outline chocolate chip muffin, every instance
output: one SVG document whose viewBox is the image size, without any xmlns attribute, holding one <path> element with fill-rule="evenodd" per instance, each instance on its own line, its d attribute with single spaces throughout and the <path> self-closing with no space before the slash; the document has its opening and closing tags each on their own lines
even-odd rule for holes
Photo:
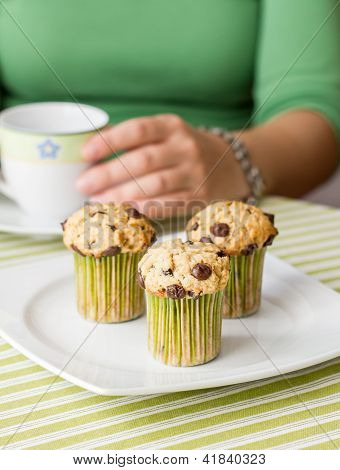
<svg viewBox="0 0 340 470">
<path fill-rule="evenodd" d="M 205 243 L 214 244 L 230 256 L 230 280 L 227 286 L 222 315 L 226 318 L 234 318 L 247 316 L 258 311 L 261 302 L 262 274 L 266 248 L 272 244 L 278 232 L 274 225 L 274 215 L 264 212 L 257 207 L 238 201 L 221 201 L 213 204 L 196 214 L 188 223 L 186 228 L 188 239 L 192 241 L 200 241 Z"/>
<path fill-rule="evenodd" d="M 223 249 L 230 255 L 248 255 L 257 249 L 271 245 L 278 232 L 274 225 L 274 215 L 265 213 L 257 207 L 238 201 L 223 201 L 210 205 L 195 215 L 189 222 L 186 229 L 189 239 L 193 241 L 200 241 L 206 243 L 213 243 Z"/>
<path fill-rule="evenodd" d="M 214 245 L 197 242 L 183 242 L 178 239 L 157 244 L 150 248 L 141 260 L 138 267 L 138 281 L 147 293 L 148 341 L 149 349 L 155 358 L 168 365 L 181 366 L 191 366 L 206 363 L 218 355 L 221 345 L 221 335 L 222 301 L 224 290 L 229 278 L 229 256 Z"/>
<path fill-rule="evenodd" d="M 155 231 L 148 219 L 141 214 L 137 209 L 128 204 L 112 204 L 99 204 L 87 205 L 76 212 L 62 223 L 64 243 L 68 249 L 72 250 L 80 255 L 98 258 L 109 256 L 113 256 L 120 253 L 139 253 L 145 251 L 153 242 L 155 235 Z"/>
<path fill-rule="evenodd" d="M 86 205 L 72 215 L 62 223 L 64 245 L 74 253 L 77 293 L 77 307 L 80 314 L 87 319 L 104 323 L 123 322 L 137 317 L 143 312 L 144 304 L 144 295 L 143 291 L 136 282 L 137 265 L 146 250 L 155 241 L 155 231 L 149 220 L 129 204 L 100 204 Z"/>
</svg>

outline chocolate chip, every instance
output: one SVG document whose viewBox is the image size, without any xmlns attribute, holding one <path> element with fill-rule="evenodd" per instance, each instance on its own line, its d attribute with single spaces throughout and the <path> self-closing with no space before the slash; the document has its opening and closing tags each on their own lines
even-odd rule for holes
<svg viewBox="0 0 340 470">
<path fill-rule="evenodd" d="M 145 284 L 144 279 L 141 273 L 139 271 L 137 274 L 137 281 L 141 288 L 145 289 Z"/>
<path fill-rule="evenodd" d="M 275 237 L 275 235 L 270 235 L 266 241 L 264 242 L 263 247 L 266 247 L 272 245 L 273 241 Z"/>
<path fill-rule="evenodd" d="M 102 253 L 102 256 L 114 256 L 121 252 L 121 248 L 117 246 L 112 246 L 108 248 Z"/>
<path fill-rule="evenodd" d="M 186 292 L 182 286 L 175 284 L 171 285 L 169 285 L 166 289 L 167 296 L 172 299 L 181 299 L 185 297 L 186 296 Z"/>
<path fill-rule="evenodd" d="M 227 255 L 227 253 L 225 251 L 221 250 L 217 252 L 217 256 L 220 257 L 226 257 Z"/>
<path fill-rule="evenodd" d="M 212 270 L 210 266 L 206 264 L 202 263 L 198 263 L 192 268 L 191 273 L 195 278 L 201 281 L 206 280 L 211 276 L 212 272 Z"/>
<path fill-rule="evenodd" d="M 209 237 L 203 237 L 205 236 L 201 237 L 200 242 L 207 243 L 213 243 L 211 238 Z"/>
<path fill-rule="evenodd" d="M 191 227 L 190 230 L 192 231 L 196 231 L 197 230 L 199 225 L 198 224 L 196 221 Z"/>
<path fill-rule="evenodd" d="M 252 244 L 248 245 L 245 249 L 244 248 L 241 252 L 242 255 L 251 255 L 258 247 L 258 245 L 256 244 Z"/>
<path fill-rule="evenodd" d="M 69 245 L 71 246 L 72 250 L 79 254 L 79 255 L 84 256 L 85 256 L 79 249 L 78 247 L 73 244 Z"/>
<path fill-rule="evenodd" d="M 168 276 L 169 275 L 173 275 L 173 271 L 169 268 L 170 269 L 164 270 L 162 271 L 164 275 Z"/>
<path fill-rule="evenodd" d="M 196 294 L 192 291 L 188 291 L 187 293 L 189 297 L 190 297 L 194 300 L 198 299 L 200 297 L 201 293 L 201 292 L 197 294 Z"/>
<path fill-rule="evenodd" d="M 193 245 L 194 244 L 193 241 L 189 240 L 185 241 L 185 244 L 189 245 Z"/>
<path fill-rule="evenodd" d="M 212 227 L 211 225 L 210 231 L 214 236 L 219 237 L 225 237 L 229 235 L 230 230 L 229 226 L 225 223 L 215 223 Z"/>
<path fill-rule="evenodd" d="M 62 222 L 59 224 L 61 225 L 63 232 L 65 229 L 65 225 L 68 219 L 67 218 Z"/>
<path fill-rule="evenodd" d="M 270 213 L 266 213 L 266 212 L 264 213 L 272 224 L 274 225 L 275 219 L 275 215 Z"/>
<path fill-rule="evenodd" d="M 94 215 L 100 214 L 104 215 L 107 213 L 103 211 L 97 211 L 93 213 L 89 216 L 92 217 L 96 216 Z"/>
<path fill-rule="evenodd" d="M 132 207 L 126 209 L 126 213 L 127 213 L 129 217 L 133 218 L 138 219 L 142 217 L 142 215 L 136 208 Z"/>
<path fill-rule="evenodd" d="M 112 225 L 109 225 L 108 223 L 108 227 L 113 231 L 117 230 L 116 229 L 116 226 Z"/>
</svg>

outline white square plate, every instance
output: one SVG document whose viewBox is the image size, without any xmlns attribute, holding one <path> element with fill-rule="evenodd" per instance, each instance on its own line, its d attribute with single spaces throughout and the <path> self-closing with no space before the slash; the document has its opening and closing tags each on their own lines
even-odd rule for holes
<svg viewBox="0 0 340 470">
<path fill-rule="evenodd" d="M 98 325 L 85 321 L 76 313 L 73 274 L 73 259 L 70 253 L 66 252 L 60 256 L 5 269 L 0 271 L 0 334 L 18 350 L 47 369 L 80 386 L 99 394 L 116 395 L 154 394 L 212 387 L 251 381 L 300 369 L 340 355 L 340 296 L 282 261 L 267 254 L 265 266 L 262 308 L 257 314 L 242 320 L 223 320 L 222 350 L 218 358 L 207 364 L 190 368 L 175 368 L 156 362 L 147 351 L 146 317 L 122 324 Z"/>
</svg>

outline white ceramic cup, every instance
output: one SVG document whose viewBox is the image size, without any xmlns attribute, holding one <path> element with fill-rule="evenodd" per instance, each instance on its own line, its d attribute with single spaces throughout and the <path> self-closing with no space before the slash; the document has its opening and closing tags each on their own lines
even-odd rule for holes
<svg viewBox="0 0 340 470">
<path fill-rule="evenodd" d="M 109 120 L 107 113 L 98 108 L 82 104 L 59 102 L 47 102 L 22 105 L 6 109 L 0 113 L 0 150 L 1 160 L 0 191 L 15 201 L 26 213 L 35 218 L 41 218 L 52 221 L 61 221 L 84 204 L 85 197 L 75 189 L 75 181 L 78 176 L 87 166 L 82 157 L 81 150 L 86 140 L 98 130 L 106 126 Z"/>
</svg>

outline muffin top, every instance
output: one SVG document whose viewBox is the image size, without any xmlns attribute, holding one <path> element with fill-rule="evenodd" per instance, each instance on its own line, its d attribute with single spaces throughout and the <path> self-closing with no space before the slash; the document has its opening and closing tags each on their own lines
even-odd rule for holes
<svg viewBox="0 0 340 470">
<path fill-rule="evenodd" d="M 226 253 L 213 244 L 187 242 L 183 243 L 179 238 L 161 243 L 158 243 L 150 248 L 140 261 L 138 267 L 138 278 L 139 284 L 149 292 L 160 297 L 166 297 L 174 299 L 180 299 L 186 297 L 196 298 L 204 294 L 210 294 L 220 290 L 226 286 L 229 276 L 229 258 Z"/>
<path fill-rule="evenodd" d="M 278 232 L 274 225 L 274 215 L 267 213 L 256 207 L 239 201 L 222 201 L 210 205 L 203 210 L 197 213 L 188 223 L 186 228 L 188 239 L 194 241 L 200 241 L 208 243 L 213 243 L 225 251 L 230 255 L 247 255 L 252 253 L 255 249 L 265 247 L 271 245 Z"/>
<path fill-rule="evenodd" d="M 110 203 L 106 204 L 88 204 L 73 214 L 61 224 L 63 229 L 63 241 L 67 248 L 76 252 L 84 256 L 94 256 L 96 259 L 104 256 L 113 256 L 119 253 L 137 253 L 145 250 L 152 244 L 155 239 L 155 231 L 148 219 L 129 204 L 119 204 Z"/>
</svg>

